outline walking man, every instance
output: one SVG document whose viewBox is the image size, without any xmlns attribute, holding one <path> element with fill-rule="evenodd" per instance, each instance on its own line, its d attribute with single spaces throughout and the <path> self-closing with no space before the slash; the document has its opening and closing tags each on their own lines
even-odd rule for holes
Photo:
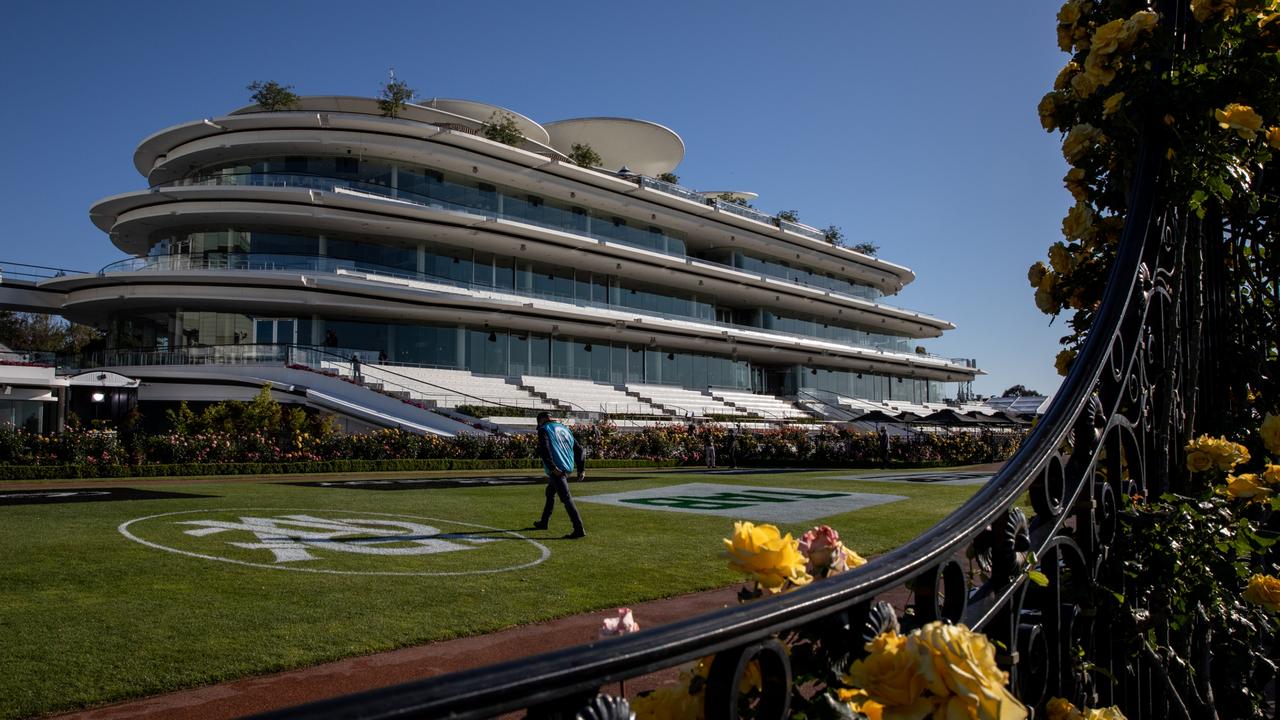
<svg viewBox="0 0 1280 720">
<path fill-rule="evenodd" d="M 548 480 L 545 492 L 545 502 L 541 519 L 533 524 L 534 529 L 547 530 L 557 495 L 565 507 L 574 530 L 564 537 L 569 540 L 585 537 L 585 532 L 580 516 L 571 496 L 568 484 L 569 474 L 578 471 L 580 477 L 585 472 L 582 446 L 575 441 L 572 431 L 561 423 L 553 422 L 548 412 L 540 412 L 537 417 L 538 454 L 543 463 Z"/>
</svg>

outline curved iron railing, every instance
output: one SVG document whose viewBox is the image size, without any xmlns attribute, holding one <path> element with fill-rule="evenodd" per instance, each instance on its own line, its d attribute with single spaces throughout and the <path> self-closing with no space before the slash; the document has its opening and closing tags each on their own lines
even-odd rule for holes
<svg viewBox="0 0 1280 720">
<path fill-rule="evenodd" d="M 1179 440 L 1190 425 L 1189 414 L 1213 415 L 1212 392 L 1197 390 L 1208 364 L 1193 351 L 1213 344 L 1194 317 L 1201 289 L 1184 275 L 1184 250 L 1190 242 L 1208 248 L 1215 226 L 1190 220 L 1183 208 L 1158 204 L 1162 152 L 1148 137 L 1139 153 L 1124 232 L 1098 316 L 1087 341 L 1051 408 L 1011 461 L 969 501 L 922 536 L 854 570 L 790 592 L 634 634 L 469 671 L 340 698 L 266 715 L 272 718 L 488 717 L 526 707 L 532 717 L 626 718 L 626 703 L 598 692 L 608 684 L 713 655 L 705 709 L 708 718 L 736 717 L 738 683 L 750 660 L 757 660 L 765 678 L 757 714 L 785 718 L 792 685 L 788 656 L 775 637 L 801 627 L 821 631 L 824 641 L 857 656 L 868 639 L 884 629 L 944 619 L 981 629 L 1001 647 L 1000 664 L 1010 672 L 1013 691 L 1030 707 L 1059 695 L 1079 704 L 1120 705 L 1130 717 L 1169 717 L 1178 711 L 1177 693 L 1166 692 L 1157 670 L 1093 632 L 1096 587 L 1124 587 L 1123 573 L 1113 560 L 1122 495 L 1163 492 L 1180 464 Z M 910 613 L 883 600 L 903 586 L 911 590 Z M 1034 565 L 1050 579 L 1045 588 L 1028 582 L 1025 570 Z M 1075 657 L 1081 649 L 1102 672 L 1087 673 Z M 1021 499 L 1030 499 L 1031 515 L 1023 511 Z"/>
</svg>

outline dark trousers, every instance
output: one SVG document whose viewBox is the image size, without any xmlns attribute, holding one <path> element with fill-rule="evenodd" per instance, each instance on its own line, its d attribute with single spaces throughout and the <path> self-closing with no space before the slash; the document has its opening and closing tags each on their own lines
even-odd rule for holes
<svg viewBox="0 0 1280 720">
<path fill-rule="evenodd" d="M 553 512 L 555 499 L 558 495 L 561 502 L 565 507 L 574 530 L 579 532 L 584 530 L 582 522 L 569 490 L 568 483 L 568 475 L 564 473 L 554 473 L 549 476 L 545 492 L 545 502 L 540 524 L 547 525 Z"/>
</svg>

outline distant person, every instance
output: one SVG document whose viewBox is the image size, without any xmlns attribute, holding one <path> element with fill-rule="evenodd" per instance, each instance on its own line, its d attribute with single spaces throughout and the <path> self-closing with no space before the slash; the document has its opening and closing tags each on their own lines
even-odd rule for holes
<svg viewBox="0 0 1280 720">
<path fill-rule="evenodd" d="M 324 345 L 327 347 L 336 347 L 338 344 L 338 339 L 336 333 L 332 330 L 327 330 L 324 339 Z"/>
<path fill-rule="evenodd" d="M 360 360 L 358 354 L 353 353 L 351 359 L 351 363 L 353 378 L 357 383 L 362 382 L 362 374 Z"/>
<path fill-rule="evenodd" d="M 714 436 L 711 427 L 704 427 L 704 455 L 707 469 L 716 469 L 716 450 L 714 442 Z"/>
<path fill-rule="evenodd" d="M 578 470 L 580 479 L 585 472 L 582 446 L 575 441 L 572 431 L 564 425 L 551 419 L 550 414 L 544 411 L 537 415 L 537 453 L 543 464 L 548 480 L 545 492 L 545 501 L 541 519 L 533 524 L 534 529 L 547 530 L 557 495 L 565 508 L 574 530 L 563 538 L 574 539 L 585 537 L 585 531 L 580 516 L 571 496 L 568 484 L 568 475 Z"/>
<path fill-rule="evenodd" d="M 385 350 L 379 350 L 378 361 L 380 363 L 385 363 L 389 360 Z"/>
<path fill-rule="evenodd" d="M 882 466 L 888 467 L 889 461 L 891 443 L 889 435 L 886 428 L 882 427 L 879 430 L 879 446 Z"/>
<path fill-rule="evenodd" d="M 737 465 L 737 455 L 738 433 L 737 428 L 732 428 L 729 432 L 727 443 L 727 447 L 728 459 L 730 463 L 730 467 L 736 469 Z"/>
</svg>

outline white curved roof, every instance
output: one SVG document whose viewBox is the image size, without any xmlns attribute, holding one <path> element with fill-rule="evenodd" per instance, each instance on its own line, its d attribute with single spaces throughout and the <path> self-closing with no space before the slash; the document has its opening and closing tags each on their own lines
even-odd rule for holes
<svg viewBox="0 0 1280 720">
<path fill-rule="evenodd" d="M 548 132 L 542 125 L 523 115 L 503 107 L 474 101 L 458 99 L 432 98 L 415 104 L 462 116 L 483 123 L 488 123 L 494 114 L 506 114 L 513 118 L 517 126 L 525 137 L 545 145 L 551 144 Z"/>
<path fill-rule="evenodd" d="M 675 132 L 659 124 L 647 121 L 627 118 L 594 117 L 556 121 L 543 125 L 550 136 L 550 143 L 553 148 L 567 155 L 571 153 L 573 144 L 589 145 L 602 159 L 602 168 L 617 170 L 625 166 L 634 173 L 653 176 L 672 171 L 684 157 L 685 149 L 683 141 Z"/>
</svg>

